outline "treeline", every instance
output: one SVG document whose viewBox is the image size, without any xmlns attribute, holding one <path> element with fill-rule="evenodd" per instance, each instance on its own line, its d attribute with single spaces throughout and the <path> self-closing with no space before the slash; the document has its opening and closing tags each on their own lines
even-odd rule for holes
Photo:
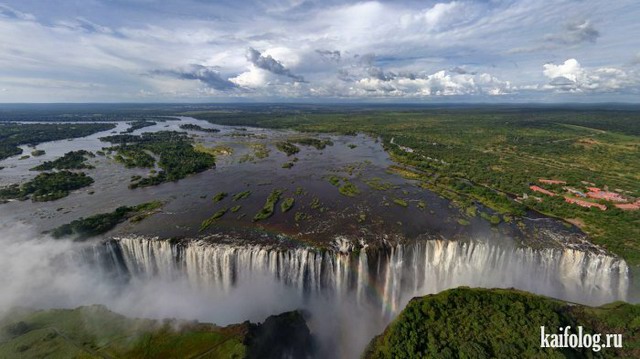
<svg viewBox="0 0 640 359">
<path fill-rule="evenodd" d="M 86 163 L 87 158 L 92 158 L 96 156 L 92 152 L 84 150 L 78 150 L 69 152 L 57 159 L 52 161 L 46 161 L 40 165 L 39 165 L 30 170 L 37 171 L 47 171 L 55 169 L 59 170 L 72 169 L 93 169 L 94 167 Z"/>
</svg>

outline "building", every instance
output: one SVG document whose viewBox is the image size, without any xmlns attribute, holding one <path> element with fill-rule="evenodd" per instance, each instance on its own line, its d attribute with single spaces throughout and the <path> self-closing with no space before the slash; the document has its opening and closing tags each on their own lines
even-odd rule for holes
<svg viewBox="0 0 640 359">
<path fill-rule="evenodd" d="M 564 198 L 566 202 L 579 205 L 579 206 L 589 208 L 594 207 L 598 208 L 603 211 L 607 209 L 608 208 L 604 205 L 597 203 L 590 202 L 565 196 Z"/>
<path fill-rule="evenodd" d="M 606 191 L 596 187 L 588 187 L 589 192 L 586 193 L 587 197 L 595 199 L 600 199 L 615 202 L 626 202 L 626 198 L 622 197 L 620 194 L 613 192 Z"/>
<path fill-rule="evenodd" d="M 554 196 L 557 195 L 553 192 L 549 191 L 545 189 L 535 185 L 531 185 L 530 188 L 532 191 L 542 193 L 550 196 Z"/>
</svg>

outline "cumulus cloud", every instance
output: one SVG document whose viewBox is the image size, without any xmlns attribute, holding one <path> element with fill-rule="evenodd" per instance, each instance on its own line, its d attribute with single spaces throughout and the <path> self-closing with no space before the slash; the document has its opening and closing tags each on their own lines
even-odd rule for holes
<svg viewBox="0 0 640 359">
<path fill-rule="evenodd" d="M 600 37 L 600 33 L 589 20 L 585 20 L 581 21 L 570 22 L 565 25 L 564 31 L 558 34 L 551 35 L 547 35 L 546 39 L 552 42 L 556 42 L 562 44 L 572 45 L 586 42 L 595 43 L 598 37 Z"/>
<path fill-rule="evenodd" d="M 507 81 L 503 81 L 487 73 L 477 74 L 466 73 L 462 74 L 445 70 L 441 70 L 432 74 L 412 73 L 405 74 L 397 73 L 365 77 L 353 82 L 348 88 L 347 94 L 351 96 L 407 97 L 411 98 L 420 97 L 444 96 L 479 95 L 504 95 L 514 91 L 514 87 Z"/>
<path fill-rule="evenodd" d="M 237 87 L 236 84 L 222 77 L 220 73 L 214 68 L 196 64 L 193 64 L 186 68 L 175 70 L 158 70 L 152 71 L 152 74 L 173 77 L 186 80 L 197 80 L 203 83 L 212 89 L 224 91 Z"/>
<path fill-rule="evenodd" d="M 584 68 L 576 59 L 572 58 L 559 65 L 551 63 L 543 65 L 543 74 L 551 81 L 543 88 L 560 91 L 571 92 L 609 92 L 632 86 L 634 85 L 634 76 L 631 74 L 621 69 L 612 67 L 604 67 L 592 69 Z"/>
<path fill-rule="evenodd" d="M 248 61 L 258 68 L 268 71 L 277 75 L 285 76 L 290 78 L 297 82 L 305 82 L 304 77 L 294 74 L 280 62 L 272 57 L 271 55 L 265 55 L 255 49 L 250 47 L 247 51 L 246 57 Z"/>
</svg>

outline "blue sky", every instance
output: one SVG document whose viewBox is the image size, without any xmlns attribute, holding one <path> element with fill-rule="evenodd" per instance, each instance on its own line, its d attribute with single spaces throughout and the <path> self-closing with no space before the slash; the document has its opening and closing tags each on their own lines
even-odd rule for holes
<svg viewBox="0 0 640 359">
<path fill-rule="evenodd" d="M 584 102 L 603 101 L 640 102 L 640 2 L 633 0 L 600 1 L 562 0 L 390 1 L 276 1 L 134 0 L 0 1 L 0 102 L 184 102 L 274 101 L 497 102 Z"/>
</svg>

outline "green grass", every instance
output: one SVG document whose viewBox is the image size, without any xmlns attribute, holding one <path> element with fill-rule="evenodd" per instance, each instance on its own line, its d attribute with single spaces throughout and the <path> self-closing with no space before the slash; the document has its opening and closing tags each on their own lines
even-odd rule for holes
<svg viewBox="0 0 640 359">
<path fill-rule="evenodd" d="M 244 199 L 250 196 L 251 195 L 251 191 L 250 190 L 246 190 L 246 191 L 239 192 L 237 193 L 232 197 L 233 201 L 236 201 Z"/>
<path fill-rule="evenodd" d="M 228 195 L 228 193 L 224 192 L 220 192 L 213 196 L 213 202 L 216 203 L 221 201 L 227 197 Z"/>
<path fill-rule="evenodd" d="M 280 205 L 281 207 L 281 211 L 284 213 L 288 212 L 294 205 L 295 201 L 295 199 L 290 197 L 288 198 L 286 198 L 282 201 Z"/>
<path fill-rule="evenodd" d="M 394 198 L 393 201 L 396 205 L 403 207 L 408 207 L 408 204 L 406 200 L 397 198 Z"/>
<path fill-rule="evenodd" d="M 282 141 L 283 142 L 278 142 L 275 144 L 277 149 L 286 154 L 289 156 L 293 155 L 299 152 L 300 150 L 299 148 L 290 142 Z"/>
<path fill-rule="evenodd" d="M 228 210 L 227 208 L 223 208 L 225 209 L 221 209 L 216 212 L 211 216 L 202 222 L 200 227 L 200 231 L 203 231 L 207 229 L 215 222 L 226 214 Z"/>
<path fill-rule="evenodd" d="M 114 313 L 101 306 L 92 306 L 69 310 L 53 310 L 18 313 L 4 319 L 1 324 L 3 329 L 16 323 L 24 323 L 27 328 L 24 333 L 12 335 L 4 329 L 0 335 L 0 357 L 5 358 L 22 357 L 35 358 L 39 357 L 56 358 L 101 358 L 105 356 L 117 358 L 181 358 L 192 357 L 211 350 L 211 357 L 240 358 L 245 355 L 244 334 L 233 328 L 222 328 L 209 324 L 172 321 L 165 322 L 142 319 L 130 319 Z"/>
<path fill-rule="evenodd" d="M 339 193 L 345 196 L 349 197 L 353 197 L 357 196 L 360 192 L 360 191 L 356 185 L 345 179 L 343 179 L 343 183 L 339 188 Z"/>
<path fill-rule="evenodd" d="M 271 193 L 267 199 L 265 204 L 261 210 L 254 216 L 253 220 L 254 222 L 267 219 L 273 215 L 275 210 L 275 206 L 278 202 L 283 191 L 275 189 Z"/>
</svg>

